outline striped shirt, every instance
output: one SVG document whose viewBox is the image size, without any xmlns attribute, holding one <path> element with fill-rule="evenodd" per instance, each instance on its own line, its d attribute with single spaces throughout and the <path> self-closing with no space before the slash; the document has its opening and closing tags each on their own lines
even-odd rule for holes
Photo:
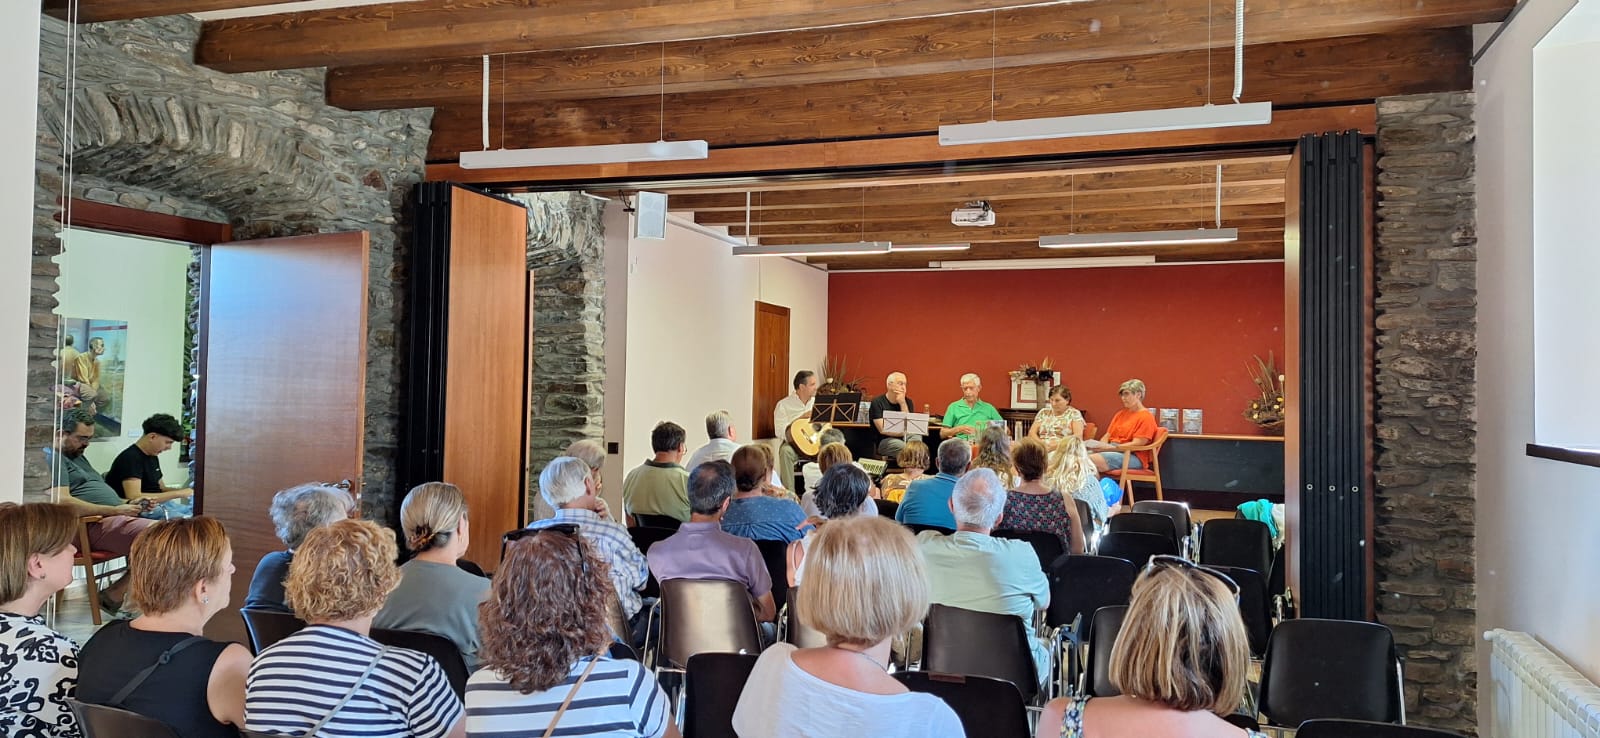
<svg viewBox="0 0 1600 738">
<path fill-rule="evenodd" d="M 591 660 L 599 660 L 562 716 L 551 736 L 610 736 L 634 738 L 657 738 L 665 734 L 668 726 L 665 697 L 654 677 L 637 662 L 600 656 L 579 659 L 561 683 L 545 691 L 523 695 L 492 669 L 479 670 L 469 679 L 466 689 L 466 732 L 469 737 L 534 738 L 541 737 Z"/>
<path fill-rule="evenodd" d="M 631 620 L 642 607 L 642 598 L 637 590 L 646 584 L 649 572 L 645 556 L 635 545 L 626 527 L 600 516 L 592 510 L 576 508 L 564 508 L 556 511 L 554 517 L 533 522 L 527 527 L 541 529 L 560 524 L 577 524 L 579 531 L 608 564 L 612 581 L 625 617 Z M 630 634 L 617 634 L 621 638 L 627 640 Z"/>
<path fill-rule="evenodd" d="M 346 629 L 323 625 L 311 625 L 273 645 L 257 656 L 248 672 L 246 694 L 246 728 L 271 734 L 302 736 L 332 709 L 380 653 L 380 644 Z M 462 707 L 441 668 L 430 656 L 414 651 L 392 647 L 353 697 L 317 734 L 320 738 L 374 738 L 380 736 L 430 738 L 446 736 L 462 716 Z"/>
</svg>

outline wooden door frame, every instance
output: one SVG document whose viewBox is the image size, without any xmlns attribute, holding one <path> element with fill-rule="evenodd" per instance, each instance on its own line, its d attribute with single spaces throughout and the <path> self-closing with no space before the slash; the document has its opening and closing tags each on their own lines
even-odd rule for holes
<svg viewBox="0 0 1600 738">
<path fill-rule="evenodd" d="M 755 311 L 753 319 L 755 331 L 753 343 L 753 375 L 752 412 L 750 434 L 752 439 L 761 437 L 757 430 L 760 420 L 765 413 L 771 413 L 772 407 L 763 408 L 760 387 L 754 386 L 754 380 L 760 376 L 759 363 L 763 357 L 761 351 L 763 344 L 760 339 L 759 328 L 761 324 L 760 316 L 764 313 L 783 317 L 786 325 L 793 326 L 790 322 L 792 313 L 789 307 L 774 304 L 756 300 L 754 304 Z M 773 436 L 782 438 L 783 428 L 774 428 Z M 780 378 L 787 373 L 788 367 L 784 366 Z M 789 353 L 785 345 L 785 356 Z M 789 337 L 792 343 L 792 331 Z"/>
</svg>

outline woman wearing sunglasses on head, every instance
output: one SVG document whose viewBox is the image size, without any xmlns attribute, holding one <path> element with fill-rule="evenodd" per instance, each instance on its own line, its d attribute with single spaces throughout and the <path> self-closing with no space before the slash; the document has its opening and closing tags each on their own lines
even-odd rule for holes
<svg viewBox="0 0 1600 738">
<path fill-rule="evenodd" d="M 522 529 L 506 534 L 503 560 L 493 579 L 489 598 L 479 606 L 481 643 L 479 669 L 467 682 L 467 736 L 613 736 L 633 738 L 677 737 L 679 733 L 668 714 L 665 696 L 653 676 L 636 661 L 612 659 L 605 654 L 613 639 L 607 621 L 614 593 L 605 564 L 573 524 L 558 524 L 539 529 Z"/>
<path fill-rule="evenodd" d="M 1246 676 L 1249 660 L 1247 636 L 1237 605 L 1237 586 L 1223 574 L 1173 556 L 1156 556 L 1135 583 L 1127 615 L 1111 655 L 1110 678 L 1123 695 L 1103 698 L 1059 698 L 1049 702 L 1039 722 L 1037 735 L 1070 738 L 1131 735 L 1164 738 L 1265 738 L 1261 734 L 1231 725 L 1221 718 L 1240 707 L 1247 689 Z"/>
</svg>

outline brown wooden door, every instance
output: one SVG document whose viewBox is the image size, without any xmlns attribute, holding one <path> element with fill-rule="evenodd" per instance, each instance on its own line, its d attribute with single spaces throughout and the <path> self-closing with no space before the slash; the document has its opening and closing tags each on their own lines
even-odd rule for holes
<svg viewBox="0 0 1600 738">
<path fill-rule="evenodd" d="M 776 437 L 782 430 L 773 427 L 772 415 L 775 405 L 790 393 L 791 387 L 788 374 L 790 365 L 790 308 L 759 302 L 755 302 L 755 324 L 753 390 L 752 438 Z"/>
<path fill-rule="evenodd" d="M 256 564 L 265 553 L 283 548 L 267 512 L 274 492 L 302 482 L 348 480 L 361 484 L 365 402 L 368 233 L 350 232 L 218 244 L 204 250 L 200 338 L 201 384 L 198 418 L 197 511 L 220 518 L 230 534 L 236 571 L 231 592 L 234 608 L 243 602 Z M 214 617 L 207 631 L 213 636 L 243 641 L 242 623 L 230 610 Z"/>
</svg>

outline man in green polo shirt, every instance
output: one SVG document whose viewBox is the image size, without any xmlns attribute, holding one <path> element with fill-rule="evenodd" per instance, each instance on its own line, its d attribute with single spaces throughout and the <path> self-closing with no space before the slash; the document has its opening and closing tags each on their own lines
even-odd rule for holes
<svg viewBox="0 0 1600 738">
<path fill-rule="evenodd" d="M 980 399 L 981 381 L 977 374 L 967 373 L 960 378 L 962 398 L 951 403 L 943 417 L 943 427 L 939 430 L 942 438 L 959 437 L 970 442 L 992 421 L 1004 421 L 995 406 Z"/>
</svg>

